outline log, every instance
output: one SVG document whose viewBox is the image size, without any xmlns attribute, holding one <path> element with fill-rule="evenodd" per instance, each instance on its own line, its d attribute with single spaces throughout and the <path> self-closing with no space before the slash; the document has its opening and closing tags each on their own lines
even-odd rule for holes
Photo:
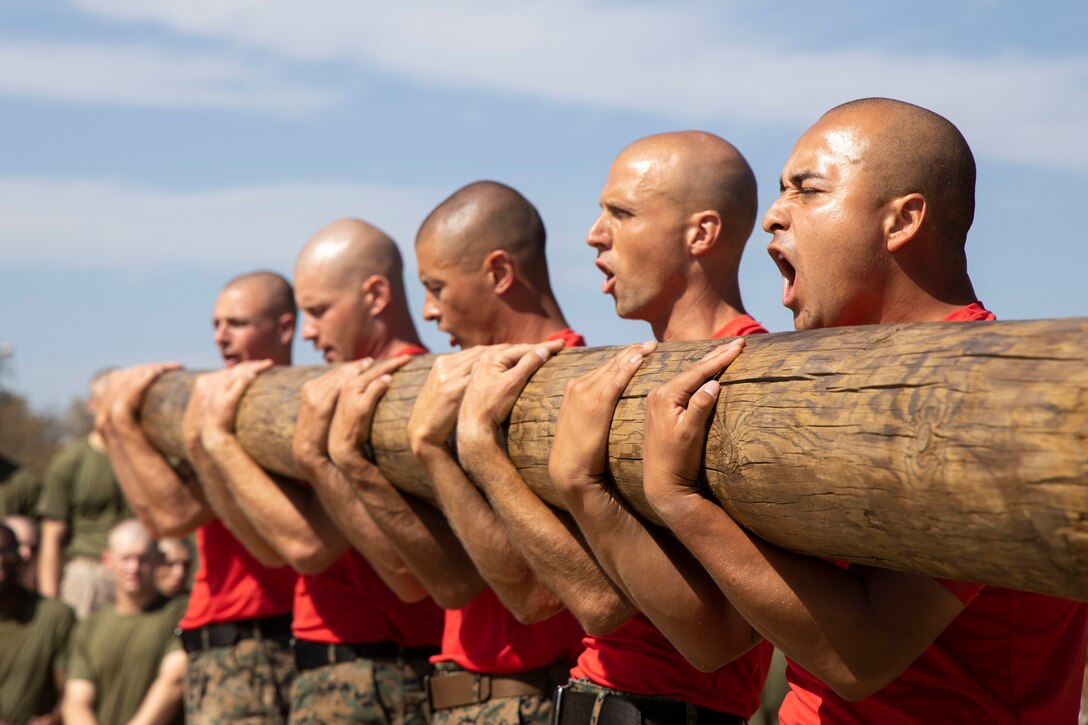
<svg viewBox="0 0 1088 725">
<path fill-rule="evenodd" d="M 1088 601 L 1088 317 L 1053 320 L 974 323 L 924 323 L 830 329 L 749 337 L 747 348 L 721 378 L 722 391 L 704 455 L 708 491 L 739 523 L 768 541 L 792 551 L 916 573 L 985 583 Z M 564 349 L 533 377 L 512 412 L 507 431 L 507 452 L 538 495 L 553 505 L 559 504 L 547 478 L 547 459 L 565 384 L 622 348 Z M 609 440 L 609 468 L 615 488 L 634 510 L 655 521 L 641 492 L 641 449 L 645 394 L 722 341 L 665 343 L 646 359 L 618 405 Z M 301 383 L 327 369 L 322 367 L 274 368 L 260 377 L 243 399 L 237 421 L 240 442 L 266 469 L 299 477 L 289 450 Z M 420 356 L 400 370 L 377 411 L 371 436 L 375 459 L 387 477 L 401 490 L 431 499 L 428 481 L 409 451 L 404 424 L 434 356 Z M 144 429 L 162 451 L 181 456 L 180 422 L 194 372 L 164 374 L 150 389 L 141 410 Z"/>
</svg>

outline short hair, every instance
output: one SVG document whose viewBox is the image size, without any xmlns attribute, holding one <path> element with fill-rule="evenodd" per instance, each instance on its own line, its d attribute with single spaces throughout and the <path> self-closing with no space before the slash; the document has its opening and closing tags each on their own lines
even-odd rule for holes
<svg viewBox="0 0 1088 725">
<path fill-rule="evenodd" d="M 268 270 L 259 270 L 235 276 L 222 287 L 224 291 L 237 285 L 248 284 L 257 284 L 267 292 L 272 314 L 278 315 L 288 313 L 292 315 L 297 315 L 297 308 L 291 283 L 281 274 Z"/>
<path fill-rule="evenodd" d="M 868 111 L 884 117 L 885 121 L 867 142 L 865 166 L 873 172 L 876 180 L 875 191 L 883 200 L 916 192 L 921 194 L 926 200 L 938 238 L 950 247 L 962 251 L 974 215 L 975 205 L 976 163 L 969 144 L 956 126 L 943 116 L 923 107 L 889 98 L 863 98 L 840 105 L 825 113 L 825 117 L 852 111 Z"/>
</svg>

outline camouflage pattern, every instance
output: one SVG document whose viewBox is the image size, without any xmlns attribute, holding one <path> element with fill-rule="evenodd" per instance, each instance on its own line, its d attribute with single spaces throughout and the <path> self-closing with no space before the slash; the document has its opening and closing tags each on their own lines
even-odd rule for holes
<svg viewBox="0 0 1088 725">
<path fill-rule="evenodd" d="M 434 713 L 431 721 L 432 725 L 473 725 L 477 724 L 496 725 L 549 725 L 553 718 L 553 703 L 551 695 L 530 695 L 526 696 L 494 699 L 480 704 L 442 710 Z"/>
<path fill-rule="evenodd" d="M 323 723 L 363 723 L 379 725 L 426 725 L 424 677 L 431 670 L 427 660 L 361 659 L 307 670 L 299 673 L 292 687 L 290 721 L 291 725 L 307 725 Z"/>
<path fill-rule="evenodd" d="M 222 723 L 274 724 L 281 725 L 287 721 L 290 689 L 295 675 L 294 656 L 286 640 L 266 639 L 247 639 L 230 646 L 189 653 L 185 687 L 185 721 L 191 725 L 218 725 Z"/>
</svg>

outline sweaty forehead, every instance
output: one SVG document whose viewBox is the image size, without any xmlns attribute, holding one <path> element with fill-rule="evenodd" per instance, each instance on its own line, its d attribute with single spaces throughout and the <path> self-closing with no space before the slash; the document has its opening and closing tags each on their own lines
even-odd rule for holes
<svg viewBox="0 0 1088 725">
<path fill-rule="evenodd" d="M 821 122 L 809 129 L 797 142 L 792 153 L 783 170 L 783 182 L 795 182 L 808 178 L 834 178 L 849 170 L 859 167 L 864 157 L 865 139 L 855 127 L 844 125 Z"/>
</svg>

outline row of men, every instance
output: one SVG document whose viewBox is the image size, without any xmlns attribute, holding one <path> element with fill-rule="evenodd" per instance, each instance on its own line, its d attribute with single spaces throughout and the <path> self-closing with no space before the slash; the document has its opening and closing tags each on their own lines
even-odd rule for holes
<svg viewBox="0 0 1088 725">
<path fill-rule="evenodd" d="M 1088 624 L 1088 606 L 1045 597 L 797 556 L 755 539 L 699 492 L 699 466 L 707 419 L 720 391 L 713 378 L 743 351 L 743 336 L 765 331 L 743 309 L 736 270 L 757 214 L 754 174 L 736 148 L 710 133 L 686 132 L 647 137 L 628 146 L 613 162 L 588 239 L 621 317 L 648 321 L 658 341 L 737 336 L 648 397 L 643 455 L 645 496 L 670 533 L 645 525 L 604 485 L 607 433 L 618 397 L 654 344 L 637 345 L 567 386 L 548 470 L 569 515 L 552 509 L 532 494 L 503 450 L 499 429 L 528 378 L 560 347 L 583 343 L 567 324 L 548 282 L 542 222 L 532 205 L 513 189 L 490 181 L 469 185 L 440 204 L 422 224 L 414 246 L 425 295 L 424 314 L 465 351 L 437 359 L 408 419 L 409 439 L 436 492 L 436 508 L 397 491 L 363 455 L 375 405 L 408 355 L 423 352 L 408 310 L 396 244 L 358 219 L 336 222 L 307 242 L 294 267 L 294 287 L 268 272 L 237 277 L 217 298 L 214 322 L 226 369 L 198 377 L 184 419 L 184 439 L 192 469 L 173 465 L 153 449 L 138 425 L 138 406 L 149 383 L 173 365 L 143 365 L 113 374 L 97 423 L 130 506 L 156 535 L 177 535 L 195 528 L 202 563 L 180 632 L 188 657 L 185 712 L 191 722 L 220 722 L 246 717 L 293 721 L 423 722 L 426 703 L 433 723 L 741 722 L 756 709 L 772 643 L 791 659 L 781 722 L 1071 722 L 1077 714 Z M 964 244 L 973 217 L 975 169 L 969 146 L 952 123 L 928 110 L 888 99 L 865 99 L 831 109 L 799 139 L 781 175 L 781 194 L 762 219 L 796 329 L 912 321 L 994 319 L 976 298 L 967 270 Z M 281 480 L 260 469 L 237 442 L 233 422 L 244 389 L 270 365 L 289 364 L 296 303 L 303 313 L 302 335 L 339 366 L 303 387 L 292 450 L 307 482 Z"/>
<path fill-rule="evenodd" d="M 154 540 L 137 519 L 122 520 L 109 531 L 101 562 L 110 579 L 110 602 L 78 622 L 74 610 L 62 601 L 43 598 L 35 589 L 35 554 L 25 526 L 34 527 L 28 518 L 11 516 L 0 524 L 0 640 L 5 645 L 0 657 L 0 722 L 6 725 L 104 722 L 153 723 L 182 722 L 181 698 L 186 662 L 174 630 L 187 604 L 186 589 L 192 553 L 187 541 L 179 539 Z"/>
</svg>

